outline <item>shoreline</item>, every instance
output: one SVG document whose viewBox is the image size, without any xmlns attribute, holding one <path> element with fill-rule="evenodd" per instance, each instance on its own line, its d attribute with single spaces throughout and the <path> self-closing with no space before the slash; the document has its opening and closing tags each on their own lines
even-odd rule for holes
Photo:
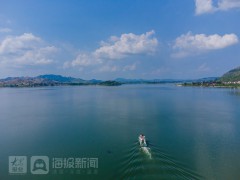
<svg viewBox="0 0 240 180">
<path fill-rule="evenodd" d="M 219 85 L 221 84 L 217 85 L 208 85 L 200 84 L 202 85 L 190 84 L 180 84 L 177 86 L 188 87 L 202 87 L 217 88 L 232 88 L 236 89 L 240 88 L 240 84 L 235 85 L 237 84 L 231 84 L 227 85 L 223 84 Z"/>
</svg>

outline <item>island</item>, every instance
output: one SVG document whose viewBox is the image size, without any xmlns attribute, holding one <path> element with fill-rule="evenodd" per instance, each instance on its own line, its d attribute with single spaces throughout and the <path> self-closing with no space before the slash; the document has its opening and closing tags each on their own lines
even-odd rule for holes
<svg viewBox="0 0 240 180">
<path fill-rule="evenodd" d="M 118 86 L 122 85 L 122 83 L 115 81 L 103 81 L 105 82 L 101 82 L 97 85 L 110 86 Z"/>
</svg>

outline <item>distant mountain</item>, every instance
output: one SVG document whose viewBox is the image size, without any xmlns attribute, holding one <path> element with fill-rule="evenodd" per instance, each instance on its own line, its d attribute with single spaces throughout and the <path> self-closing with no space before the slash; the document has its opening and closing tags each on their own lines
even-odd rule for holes
<svg viewBox="0 0 240 180">
<path fill-rule="evenodd" d="M 90 80 L 84 80 L 79 78 L 67 77 L 62 76 L 60 75 L 49 74 L 45 75 L 41 75 L 34 77 L 9 77 L 4 79 L 0 79 L 0 87 L 30 87 L 49 86 L 54 86 L 73 85 L 105 85 L 110 86 L 121 85 L 121 83 L 113 81 L 103 81 L 94 79 Z"/>
<path fill-rule="evenodd" d="M 226 73 L 221 77 L 220 77 L 219 81 L 224 82 L 235 82 L 240 81 L 240 67 L 238 67 L 236 68 L 231 70 Z"/>
<path fill-rule="evenodd" d="M 35 78 L 38 78 L 45 79 L 61 83 L 88 83 L 88 81 L 86 80 L 80 79 L 80 78 L 66 77 L 59 75 L 49 74 L 45 74 L 47 75 L 40 75 Z"/>
<path fill-rule="evenodd" d="M 54 81 L 59 82 L 63 82 L 63 83 L 67 82 L 71 82 L 75 80 L 75 78 L 69 77 L 64 77 L 60 75 L 47 74 L 45 75 L 40 75 L 35 78 L 38 78 L 45 79 Z"/>
<path fill-rule="evenodd" d="M 115 79 L 115 81 L 126 84 L 137 83 L 142 83 L 145 81 L 142 79 L 128 79 L 122 78 L 119 78 Z"/>
<path fill-rule="evenodd" d="M 152 84 L 173 83 L 191 83 L 195 82 L 196 83 L 211 82 L 216 81 L 217 77 L 211 77 L 199 79 L 191 80 L 187 80 L 165 79 L 152 79 L 148 80 L 144 79 L 132 79 L 118 78 L 114 80 L 105 81 L 94 79 L 88 80 L 84 80 L 79 78 L 60 76 L 62 75 L 47 74 L 45 75 L 41 75 L 34 77 L 9 77 L 4 79 L 0 79 L 0 87 L 30 87 L 49 86 L 53 86 L 74 85 L 98 85 L 113 86 L 117 86 L 123 84 Z"/>
<path fill-rule="evenodd" d="M 103 82 L 102 80 L 92 79 L 91 80 L 87 80 L 87 82 L 93 83 L 97 83 L 95 84 Z"/>
<path fill-rule="evenodd" d="M 153 83 L 151 84 L 158 83 L 173 83 L 182 82 L 183 80 L 166 79 L 152 79 L 148 80 L 144 79 L 128 79 L 122 78 L 118 78 L 116 79 L 115 80 L 115 81 L 126 84 L 148 84 Z"/>
<path fill-rule="evenodd" d="M 207 82 L 214 81 L 219 78 L 217 77 L 206 77 L 208 78 L 194 79 L 190 79 L 186 80 L 185 78 L 185 80 L 177 79 L 154 79 L 150 80 L 140 79 L 129 79 L 119 78 L 115 79 L 115 81 L 125 84 L 153 84 L 170 83 L 177 83 L 194 82 Z"/>
<path fill-rule="evenodd" d="M 195 80 L 191 80 L 191 81 L 196 82 L 211 82 L 215 81 L 219 79 L 219 77 L 205 77 L 207 78 L 203 78 Z"/>
</svg>

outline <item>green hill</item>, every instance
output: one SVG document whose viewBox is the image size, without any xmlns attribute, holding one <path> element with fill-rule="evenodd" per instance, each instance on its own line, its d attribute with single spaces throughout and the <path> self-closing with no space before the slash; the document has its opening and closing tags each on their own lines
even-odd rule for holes
<svg viewBox="0 0 240 180">
<path fill-rule="evenodd" d="M 240 67 L 233 69 L 224 74 L 219 80 L 222 82 L 233 82 L 240 81 Z"/>
<path fill-rule="evenodd" d="M 60 75 L 48 74 L 46 75 L 42 75 L 35 77 L 9 77 L 4 79 L 0 79 L 0 87 L 32 87 L 51 86 L 71 86 L 90 85 L 94 85 L 113 86 L 118 86 L 122 84 L 122 83 L 114 81 L 103 81 L 94 79 L 90 80 L 84 80 L 79 78 L 67 77 L 62 76 Z"/>
</svg>

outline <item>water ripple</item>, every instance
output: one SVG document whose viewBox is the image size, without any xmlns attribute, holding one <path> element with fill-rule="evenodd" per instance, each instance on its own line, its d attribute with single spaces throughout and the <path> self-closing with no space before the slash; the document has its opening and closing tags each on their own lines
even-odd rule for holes
<svg viewBox="0 0 240 180">
<path fill-rule="evenodd" d="M 121 159 L 121 162 L 117 173 L 113 179 L 138 179 L 136 180 L 143 179 L 204 179 L 195 172 L 181 165 L 176 160 L 165 153 L 160 148 L 153 144 L 148 142 L 149 146 L 151 150 L 152 157 L 151 159 L 145 154 L 141 151 L 138 142 L 134 142 L 129 148 L 129 149 L 125 151 L 124 155 Z"/>
</svg>

